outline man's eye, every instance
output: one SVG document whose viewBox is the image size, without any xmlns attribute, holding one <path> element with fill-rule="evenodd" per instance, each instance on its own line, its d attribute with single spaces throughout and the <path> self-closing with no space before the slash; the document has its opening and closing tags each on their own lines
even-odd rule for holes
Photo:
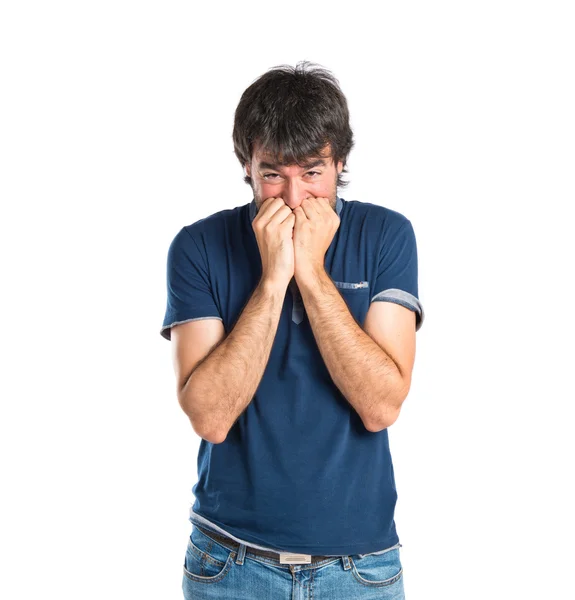
<svg viewBox="0 0 575 600">
<path fill-rule="evenodd" d="M 278 177 L 278 175 L 273 173 L 267 173 L 262 175 L 263 178 L 266 179 Z M 306 174 L 315 176 L 317 175 L 321 175 L 321 172 L 314 171 L 310 171 Z"/>
</svg>

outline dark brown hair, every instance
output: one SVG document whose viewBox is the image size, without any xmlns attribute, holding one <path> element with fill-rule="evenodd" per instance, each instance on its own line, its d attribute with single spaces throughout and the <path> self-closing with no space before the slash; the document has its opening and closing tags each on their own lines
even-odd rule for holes
<svg viewBox="0 0 575 600">
<path fill-rule="evenodd" d="M 336 166 L 341 159 L 343 163 L 343 172 L 347 174 L 346 165 L 348 156 L 354 144 L 353 135 L 350 125 L 347 101 L 339 86 L 338 80 L 327 70 L 308 61 L 299 61 L 295 67 L 284 65 L 273 67 L 253 82 L 243 93 L 235 112 L 233 134 L 234 151 L 242 167 L 251 161 L 255 143 L 269 155 L 274 163 L 285 166 L 296 164 L 302 167 L 309 159 L 318 158 L 322 150 L 328 143 L 333 161 Z M 348 184 L 338 174 L 337 186 L 344 187 Z M 251 186 L 252 178 L 246 175 L 243 180 Z"/>
</svg>

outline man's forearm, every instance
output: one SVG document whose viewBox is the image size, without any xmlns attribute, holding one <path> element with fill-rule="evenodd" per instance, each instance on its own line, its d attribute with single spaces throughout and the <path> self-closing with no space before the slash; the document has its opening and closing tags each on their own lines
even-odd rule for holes
<svg viewBox="0 0 575 600">
<path fill-rule="evenodd" d="M 259 385 L 268 361 L 280 318 L 286 290 L 261 279 L 230 333 L 195 369 L 184 387 L 182 407 L 188 415 L 197 433 L 215 443 L 224 441 L 229 431 L 239 416 L 250 403 Z"/>
<path fill-rule="evenodd" d="M 307 277 L 298 284 L 315 339 L 326 366 L 335 384 L 358 413 L 367 429 L 371 431 L 378 431 L 390 425 L 396 420 L 404 393 L 404 383 L 400 373 L 394 362 L 368 334 L 358 325 L 340 294 L 325 270 L 318 270 L 313 277 Z"/>
</svg>

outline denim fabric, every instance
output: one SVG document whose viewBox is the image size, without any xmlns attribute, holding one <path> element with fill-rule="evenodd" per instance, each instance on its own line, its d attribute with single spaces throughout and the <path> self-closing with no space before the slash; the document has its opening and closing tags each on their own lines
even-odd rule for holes
<svg viewBox="0 0 575 600">
<path fill-rule="evenodd" d="M 315 563 L 290 565 L 282 564 L 278 560 L 254 555 L 247 546 L 242 544 L 238 550 L 214 539 L 193 525 L 184 560 L 182 588 L 185 600 L 361 600 L 405 600 L 403 581 L 403 570 L 400 558 L 400 543 L 393 546 L 370 554 L 329 557 Z"/>
</svg>

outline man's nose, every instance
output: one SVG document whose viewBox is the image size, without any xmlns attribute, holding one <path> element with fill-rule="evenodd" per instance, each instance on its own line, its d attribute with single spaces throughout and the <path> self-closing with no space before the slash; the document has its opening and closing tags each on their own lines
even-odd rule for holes
<svg viewBox="0 0 575 600">
<path fill-rule="evenodd" d="M 298 182 L 291 183 L 287 181 L 282 192 L 282 196 L 284 203 L 290 207 L 293 210 L 302 204 L 303 199 L 310 196 L 303 185 L 298 185 Z"/>
</svg>

